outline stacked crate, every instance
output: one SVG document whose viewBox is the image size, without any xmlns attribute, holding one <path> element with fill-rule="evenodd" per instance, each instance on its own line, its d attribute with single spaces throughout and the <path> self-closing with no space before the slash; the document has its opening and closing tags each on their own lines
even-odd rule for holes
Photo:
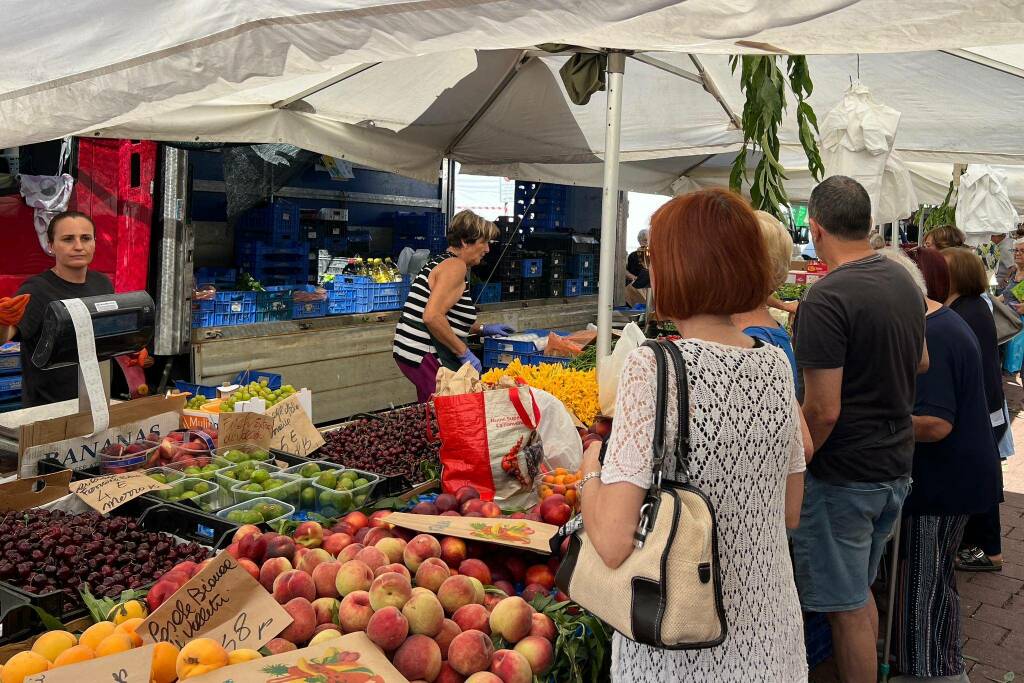
<svg viewBox="0 0 1024 683">
<path fill-rule="evenodd" d="M 516 218 L 521 220 L 523 229 L 527 232 L 535 230 L 546 231 L 568 230 L 566 218 L 568 187 L 559 185 L 524 182 L 517 182 L 515 191 Z"/>
<path fill-rule="evenodd" d="M 235 241 L 236 263 L 239 269 L 248 273 L 256 280 L 265 285 L 289 284 L 307 281 L 309 270 L 309 257 L 307 244 L 302 233 L 299 206 L 279 199 L 265 206 L 253 208 L 235 220 Z"/>
</svg>

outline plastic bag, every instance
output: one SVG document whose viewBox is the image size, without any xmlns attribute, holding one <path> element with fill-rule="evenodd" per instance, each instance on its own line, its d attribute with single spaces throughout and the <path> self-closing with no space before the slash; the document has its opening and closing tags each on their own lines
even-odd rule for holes
<svg viewBox="0 0 1024 683">
<path fill-rule="evenodd" d="M 47 235 L 47 231 L 50 220 L 59 213 L 67 209 L 74 185 L 74 178 L 67 173 L 55 176 L 21 175 L 21 193 L 24 197 L 27 205 L 35 209 L 34 220 L 34 225 L 40 245 L 47 254 L 52 256 Z"/>
<path fill-rule="evenodd" d="M 410 247 L 404 247 L 400 253 L 396 264 L 401 274 L 415 277 L 423 267 L 430 259 L 430 251 L 427 249 L 414 250 Z"/>
<path fill-rule="evenodd" d="M 573 357 L 579 354 L 587 344 L 592 343 L 596 337 L 596 332 L 593 332 L 584 330 L 564 336 L 559 335 L 553 332 L 549 333 L 544 355 L 555 357 Z"/>
<path fill-rule="evenodd" d="M 537 430 L 544 444 L 544 452 L 543 463 L 550 469 L 561 467 L 573 472 L 577 471 L 581 466 L 583 453 L 582 442 L 572 417 L 562 402 L 550 393 L 533 388 L 533 394 L 541 413 L 541 418 Z"/>
<path fill-rule="evenodd" d="M 599 359 L 597 371 L 599 396 L 599 402 L 601 414 L 607 417 L 614 417 L 617 388 L 622 367 L 628 354 L 646 341 L 646 337 L 640 328 L 635 323 L 631 322 L 625 326 L 619 339 L 610 356 L 604 359 Z"/>
</svg>

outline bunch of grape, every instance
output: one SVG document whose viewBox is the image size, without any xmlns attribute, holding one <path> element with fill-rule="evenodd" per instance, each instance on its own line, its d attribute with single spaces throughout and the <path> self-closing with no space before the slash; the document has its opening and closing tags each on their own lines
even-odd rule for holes
<svg viewBox="0 0 1024 683">
<path fill-rule="evenodd" d="M 201 395 L 197 395 L 188 400 L 186 404 L 186 409 L 197 410 L 206 403 L 211 400 Z"/>
<path fill-rule="evenodd" d="M 263 398 L 268 408 L 288 398 L 296 392 L 295 388 L 291 385 L 283 385 L 280 389 L 270 390 L 266 380 L 259 382 L 252 382 L 236 391 L 221 404 L 221 412 L 234 412 L 235 403 L 247 401 L 253 398 Z"/>
</svg>

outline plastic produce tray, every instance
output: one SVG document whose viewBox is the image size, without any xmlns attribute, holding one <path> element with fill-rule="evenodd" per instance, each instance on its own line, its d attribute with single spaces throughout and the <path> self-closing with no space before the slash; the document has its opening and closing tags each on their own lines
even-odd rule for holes
<svg viewBox="0 0 1024 683">
<path fill-rule="evenodd" d="M 268 503 L 282 506 L 284 510 L 285 514 L 267 521 L 259 525 L 272 528 L 276 523 L 289 519 L 294 513 L 296 509 L 291 505 L 275 499 L 267 497 L 258 497 L 237 504 L 221 510 L 217 513 L 217 517 L 229 523 L 237 526 L 237 523 L 228 521 L 228 515 L 232 512 L 238 510 L 248 510 L 264 503 Z"/>
</svg>

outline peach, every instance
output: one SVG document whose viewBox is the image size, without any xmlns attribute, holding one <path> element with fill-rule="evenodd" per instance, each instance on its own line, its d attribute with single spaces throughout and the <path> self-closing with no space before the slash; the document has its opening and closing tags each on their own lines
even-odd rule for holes
<svg viewBox="0 0 1024 683">
<path fill-rule="evenodd" d="M 297 568 L 302 560 L 303 557 L 312 550 L 303 546 L 297 546 L 294 554 L 292 558 L 292 562 L 293 566 Z"/>
<path fill-rule="evenodd" d="M 442 559 L 436 558 L 427 558 L 418 568 L 415 576 L 417 586 L 422 586 L 436 593 L 444 581 L 451 576 L 449 567 Z"/>
<path fill-rule="evenodd" d="M 317 618 L 312 604 L 303 597 L 297 597 L 284 604 L 284 609 L 292 618 L 293 622 L 280 633 L 279 637 L 299 645 L 304 644 L 313 636 L 317 623 Z"/>
<path fill-rule="evenodd" d="M 351 524 L 343 520 L 337 522 L 329 528 L 330 533 L 343 533 L 348 535 L 354 537 L 357 529 Z"/>
<path fill-rule="evenodd" d="M 325 537 L 321 547 L 336 558 L 343 549 L 354 542 L 352 536 L 346 533 L 332 533 Z"/>
<path fill-rule="evenodd" d="M 409 541 L 403 552 L 403 559 L 405 563 L 412 572 L 416 572 L 423 561 L 431 557 L 440 557 L 441 551 L 440 544 L 436 538 L 428 534 L 419 534 Z"/>
<path fill-rule="evenodd" d="M 448 657 L 449 647 L 453 638 L 462 632 L 461 628 L 452 619 L 444 619 L 440 631 L 434 638 L 441 650 L 442 658 L 446 660 Z"/>
<path fill-rule="evenodd" d="M 284 604 L 295 598 L 303 598 L 310 603 L 316 599 L 316 589 L 311 576 L 303 571 L 292 569 L 284 572 L 275 579 L 273 585 L 273 596 L 279 603 Z"/>
<path fill-rule="evenodd" d="M 533 636 L 545 638 L 551 642 L 555 642 L 557 635 L 556 627 L 552 619 L 543 613 L 535 612 L 532 617 L 532 624 L 529 636 Z"/>
<path fill-rule="evenodd" d="M 528 602 L 532 602 L 537 597 L 548 596 L 550 590 L 541 585 L 532 583 L 526 586 L 521 594 L 521 597 Z"/>
<path fill-rule="evenodd" d="M 411 680 L 417 680 L 434 681 L 440 672 L 442 661 L 440 649 L 436 642 L 428 636 L 413 634 L 396 651 L 392 660 L 394 665 L 405 678 Z"/>
<path fill-rule="evenodd" d="M 412 576 L 405 564 L 395 563 L 379 566 L 375 571 L 375 577 L 379 576 L 384 573 L 392 572 L 401 574 L 407 578 L 412 583 Z"/>
<path fill-rule="evenodd" d="M 237 542 L 240 557 L 249 559 L 255 562 L 261 562 L 265 557 L 269 542 L 275 537 L 269 534 L 250 534 L 241 537 Z"/>
<path fill-rule="evenodd" d="M 483 513 L 482 511 L 485 503 L 486 502 L 478 498 L 466 501 L 460 505 L 460 511 L 463 516 L 477 516 L 482 517 Z"/>
<path fill-rule="evenodd" d="M 476 602 L 475 597 L 475 588 L 470 577 L 455 575 L 445 580 L 439 588 L 437 596 L 447 614 L 451 615 L 462 606 Z"/>
<path fill-rule="evenodd" d="M 374 512 L 369 516 L 369 526 L 372 528 L 392 528 L 390 524 L 386 521 L 386 517 L 391 514 L 391 510 L 382 509 Z"/>
<path fill-rule="evenodd" d="M 309 574 L 312 575 L 317 566 L 324 563 L 332 562 L 334 559 L 327 551 L 321 548 L 315 548 L 304 554 L 300 560 L 296 568 Z"/>
<path fill-rule="evenodd" d="M 372 642 L 385 651 L 394 651 L 403 643 L 408 635 L 409 625 L 404 615 L 396 607 L 385 607 L 372 615 L 367 625 L 366 633 Z"/>
<path fill-rule="evenodd" d="M 435 678 L 433 683 L 464 683 L 465 679 L 462 675 L 455 671 L 447 661 L 443 661 L 437 678 Z"/>
<path fill-rule="evenodd" d="M 493 585 L 496 588 L 501 591 L 507 596 L 512 596 L 516 594 L 513 584 L 507 581 L 502 580 L 500 581 L 495 581 Z"/>
<path fill-rule="evenodd" d="M 250 524 L 246 524 L 241 526 L 240 526 L 232 536 L 231 543 L 238 543 L 245 537 L 251 535 L 259 536 L 263 534 L 258 526 Z"/>
<path fill-rule="evenodd" d="M 525 584 L 537 584 L 542 586 L 549 591 L 554 587 L 555 583 L 554 575 L 550 568 L 546 565 L 537 564 L 532 566 L 527 569 L 525 580 Z"/>
<path fill-rule="evenodd" d="M 560 494 L 554 494 L 544 499 L 540 504 L 537 510 L 545 523 L 551 524 L 557 526 L 562 526 L 568 522 L 572 515 L 572 508 L 567 502 L 564 496 Z"/>
<path fill-rule="evenodd" d="M 317 548 L 321 546 L 324 534 L 323 528 L 321 524 L 315 521 L 307 521 L 301 523 L 292 534 L 292 537 L 298 545 L 310 548 Z"/>
<path fill-rule="evenodd" d="M 370 529 L 369 527 L 364 527 L 355 532 L 354 538 L 356 542 L 361 544 L 366 545 L 365 541 L 366 537 L 369 533 Z"/>
<path fill-rule="evenodd" d="M 261 565 L 259 580 L 265 589 L 272 592 L 275 581 L 277 577 L 294 568 L 289 559 L 282 557 L 275 557 L 267 560 Z"/>
<path fill-rule="evenodd" d="M 486 593 L 483 605 L 489 614 L 497 604 L 506 597 L 509 597 L 502 593 Z"/>
<path fill-rule="evenodd" d="M 441 548 L 441 559 L 451 567 L 458 567 L 467 557 L 467 547 L 465 541 L 459 538 L 451 537 L 443 537 L 440 542 Z"/>
<path fill-rule="evenodd" d="M 464 676 L 469 676 L 478 672 L 485 671 L 489 668 L 494 650 L 490 637 L 480 631 L 470 630 L 457 635 L 451 642 L 448 653 L 448 662 L 456 672 Z"/>
<path fill-rule="evenodd" d="M 391 606 L 401 609 L 411 597 L 412 589 L 411 583 L 404 575 L 393 572 L 387 572 L 374 579 L 369 590 L 370 596 L 370 603 L 375 611 Z"/>
<path fill-rule="evenodd" d="M 374 546 L 381 551 L 387 556 L 390 563 L 399 563 L 403 561 L 403 554 L 407 543 L 403 540 L 394 536 L 380 539 Z"/>
<path fill-rule="evenodd" d="M 454 495 L 447 493 L 443 493 L 438 495 L 434 502 L 435 506 L 441 514 L 448 511 L 456 510 L 459 504 L 458 501 Z"/>
<path fill-rule="evenodd" d="M 502 679 L 498 676 L 488 671 L 484 671 L 476 673 L 465 679 L 465 683 L 503 683 Z"/>
<path fill-rule="evenodd" d="M 433 594 L 421 593 L 410 598 L 403 607 L 402 611 L 409 624 L 410 631 L 414 634 L 425 635 L 432 638 L 441 631 L 445 619 L 443 607 Z"/>
<path fill-rule="evenodd" d="M 468 577 L 474 590 L 474 597 L 472 601 L 477 604 L 485 604 L 486 591 L 482 582 L 478 579 L 474 577 Z"/>
<path fill-rule="evenodd" d="M 526 637 L 530 632 L 533 622 L 532 618 L 534 611 L 532 607 L 520 597 L 509 597 L 501 601 L 490 614 L 489 622 L 492 634 L 500 636 L 509 643 L 516 643 Z"/>
<path fill-rule="evenodd" d="M 549 670 L 553 664 L 554 654 L 552 641 L 540 636 L 528 636 L 515 645 L 514 650 L 526 658 L 534 675 L 540 676 Z"/>
<path fill-rule="evenodd" d="M 349 593 L 341 602 L 338 615 L 343 632 L 348 633 L 366 630 L 368 623 L 374 612 L 370 603 L 369 592 L 362 590 Z"/>
<path fill-rule="evenodd" d="M 354 559 L 363 562 L 373 570 L 390 563 L 390 558 L 377 548 L 368 545 L 357 553 Z"/>
<path fill-rule="evenodd" d="M 312 606 L 315 612 L 317 625 L 330 624 L 338 624 L 338 614 L 340 606 L 340 602 L 336 599 L 331 597 L 322 597 L 312 601 Z"/>
<path fill-rule="evenodd" d="M 365 548 L 364 544 L 353 542 L 347 546 L 338 554 L 337 558 L 339 562 L 345 563 L 354 559 L 359 552 Z"/>
<path fill-rule="evenodd" d="M 229 544 L 225 550 L 234 558 L 237 560 L 242 558 L 242 555 L 239 546 L 238 542 L 234 542 Z"/>
<path fill-rule="evenodd" d="M 369 522 L 369 518 L 363 513 L 359 511 L 353 511 L 345 516 L 343 520 L 351 525 L 357 531 L 368 526 Z"/>
<path fill-rule="evenodd" d="M 510 575 L 511 583 L 516 584 L 524 581 L 527 568 L 527 563 L 523 558 L 516 555 L 509 555 L 505 558 L 504 565 L 504 570 Z"/>
<path fill-rule="evenodd" d="M 492 656 L 490 671 L 499 677 L 503 683 L 532 683 L 533 675 L 529 661 L 520 653 L 514 650 L 502 649 L 495 652 Z"/>
<path fill-rule="evenodd" d="M 461 506 L 466 502 L 473 499 L 479 499 L 480 497 L 479 491 L 472 486 L 466 485 L 458 489 L 455 494 L 457 504 Z"/>
<path fill-rule="evenodd" d="M 343 565 L 339 562 L 333 560 L 316 565 L 311 574 L 318 598 L 336 598 L 340 597 L 336 584 L 336 580 L 337 574 Z"/>
<path fill-rule="evenodd" d="M 433 503 L 425 501 L 415 504 L 410 512 L 411 514 L 424 515 L 437 515 L 441 512 Z"/>
<path fill-rule="evenodd" d="M 492 584 L 492 578 L 490 570 L 482 560 L 476 559 L 468 559 L 461 562 L 458 568 L 460 574 L 476 578 L 485 586 Z"/>
<path fill-rule="evenodd" d="M 324 629 L 318 632 L 310 639 L 309 646 L 316 645 L 326 641 L 341 637 L 342 633 L 336 627 Z"/>
<path fill-rule="evenodd" d="M 277 636 L 263 646 L 273 655 L 280 654 L 298 649 L 296 644 Z"/>
<path fill-rule="evenodd" d="M 260 567 L 254 562 L 248 559 L 243 558 L 237 560 L 237 563 L 251 575 L 255 579 L 259 582 L 260 574 Z"/>
<path fill-rule="evenodd" d="M 275 535 L 272 539 L 267 542 L 266 549 L 264 556 L 264 562 L 267 558 L 284 557 L 292 561 L 294 557 L 296 549 L 296 545 L 293 539 L 287 536 L 281 535 Z"/>
<path fill-rule="evenodd" d="M 502 516 L 502 512 L 499 506 L 492 501 L 484 503 L 480 508 L 481 514 L 486 518 L 499 518 Z"/>
<path fill-rule="evenodd" d="M 354 591 L 368 591 L 373 581 L 373 572 L 366 564 L 357 560 L 352 560 L 343 564 L 336 574 L 336 588 L 340 596 L 345 596 Z"/>
<path fill-rule="evenodd" d="M 369 527 L 370 530 L 367 532 L 363 540 L 364 544 L 369 547 L 376 546 L 380 541 L 394 536 L 389 529 L 382 527 Z"/>
<path fill-rule="evenodd" d="M 488 610 L 484 606 L 477 604 L 469 604 L 461 607 L 453 614 L 452 620 L 456 622 L 462 631 L 473 630 L 478 630 L 488 635 L 491 633 Z"/>
</svg>

